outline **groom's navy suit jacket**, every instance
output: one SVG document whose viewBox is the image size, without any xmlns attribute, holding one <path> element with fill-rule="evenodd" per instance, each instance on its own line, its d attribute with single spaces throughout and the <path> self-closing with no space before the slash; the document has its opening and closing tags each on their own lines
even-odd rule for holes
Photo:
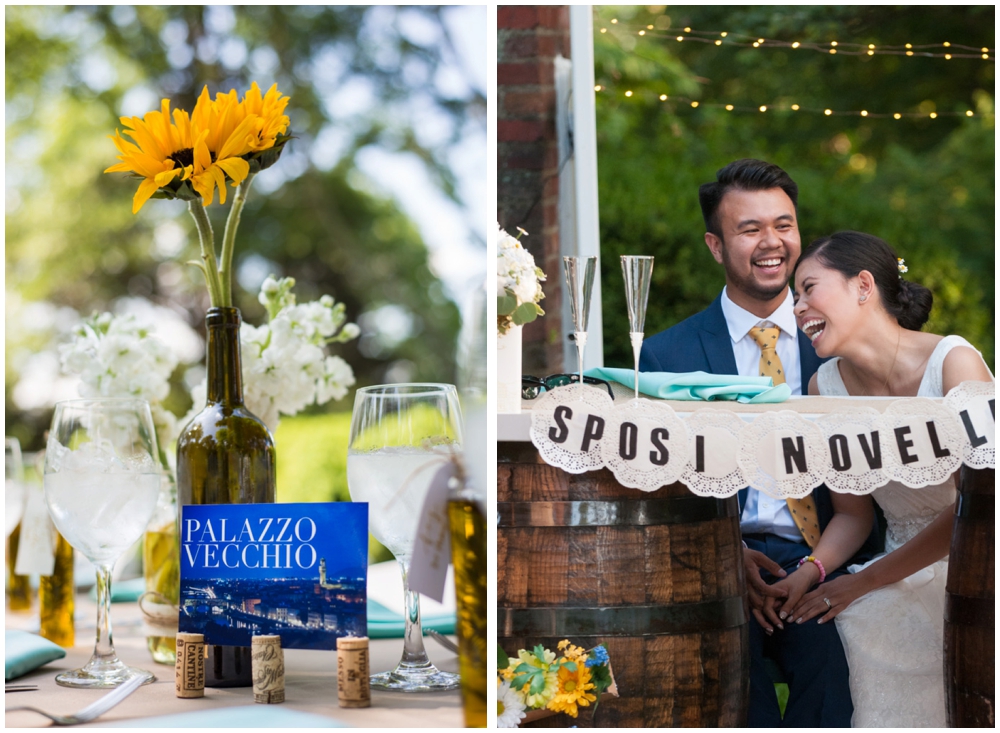
<svg viewBox="0 0 1000 733">
<path fill-rule="evenodd" d="M 678 373 L 702 371 L 714 374 L 738 374 L 732 343 L 722 307 L 720 294 L 709 307 L 674 326 L 645 340 L 641 351 L 639 370 L 645 372 L 673 372 Z M 800 331 L 798 339 L 801 377 L 801 394 L 807 394 L 809 381 L 824 360 L 817 356 L 808 337 Z M 821 532 L 834 515 L 828 489 L 822 486 L 813 491 Z M 863 562 L 870 558 L 878 548 L 878 535 L 876 529 L 855 557 L 848 563 Z M 739 502 L 741 514 L 746 500 L 747 489 L 739 491 Z"/>
</svg>

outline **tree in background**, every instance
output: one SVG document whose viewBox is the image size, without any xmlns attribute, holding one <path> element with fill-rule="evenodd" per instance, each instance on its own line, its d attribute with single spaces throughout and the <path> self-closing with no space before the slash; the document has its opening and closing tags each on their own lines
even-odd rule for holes
<svg viewBox="0 0 1000 733">
<path fill-rule="evenodd" d="M 235 300 L 248 322 L 261 323 L 265 314 L 255 295 L 266 275 L 295 276 L 300 303 L 329 293 L 346 304 L 348 317 L 362 324 L 362 338 L 339 349 L 363 384 L 415 380 L 453 381 L 458 310 L 434 269 L 423 237 L 412 220 L 364 170 L 372 159 L 405 166 L 416 160 L 424 178 L 461 212 L 466 243 L 484 246 L 482 222 L 473 221 L 469 197 L 457 173 L 470 146 L 485 147 L 485 95 L 456 50 L 455 8 L 275 6 L 114 6 L 82 7 L 15 6 L 6 8 L 6 431 L 35 449 L 49 420 L 51 399 L 17 397 L 22 378 L 52 371 L 54 344 L 80 317 L 140 300 L 160 305 L 200 332 L 208 303 L 198 270 L 177 263 L 197 257 L 197 236 L 183 201 L 156 201 L 133 217 L 130 203 L 135 187 L 120 174 L 101 174 L 116 158 L 109 135 L 122 126 L 117 117 L 158 109 L 161 97 L 189 111 L 205 84 L 211 93 L 274 83 L 290 98 L 291 140 L 278 164 L 259 177 L 244 211 L 237 247 Z M 182 367 L 175 373 L 169 407 L 181 415 L 188 407 L 184 384 L 197 378 Z M 215 231 L 221 232 L 228 206 L 208 209 Z M 188 355 L 189 365 L 201 362 L 197 344 Z"/>
<path fill-rule="evenodd" d="M 784 167 L 799 185 L 799 222 L 804 246 L 821 235 L 846 228 L 870 232 L 889 242 L 907 262 L 910 278 L 931 288 L 936 298 L 927 331 L 965 335 L 993 365 L 995 348 L 994 225 L 994 58 L 953 59 L 879 55 L 852 56 L 762 45 L 755 48 L 675 40 L 687 32 L 711 31 L 714 40 L 749 37 L 801 42 L 905 45 L 954 43 L 993 49 L 995 9 L 991 6 L 696 6 L 599 7 L 595 14 L 598 156 L 606 364 L 631 365 L 632 356 L 618 254 L 656 255 L 645 333 L 654 334 L 705 308 L 720 292 L 724 276 L 706 248 L 696 189 L 730 161 L 747 156 L 764 159 Z M 921 113 L 921 118 L 884 119 L 806 113 L 806 109 Z M 733 112 L 709 103 L 733 104 Z"/>
</svg>

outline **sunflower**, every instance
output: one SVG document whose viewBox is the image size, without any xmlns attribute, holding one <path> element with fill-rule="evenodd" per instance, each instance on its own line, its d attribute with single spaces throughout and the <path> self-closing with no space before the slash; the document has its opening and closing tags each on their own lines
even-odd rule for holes
<svg viewBox="0 0 1000 733">
<path fill-rule="evenodd" d="M 162 100 L 160 111 L 149 112 L 143 117 L 121 118 L 128 141 L 117 130 L 112 138 L 120 154 L 118 158 L 121 162 L 108 168 L 105 172 L 131 172 L 144 179 L 133 199 L 133 213 L 137 213 L 158 190 L 171 197 L 187 198 L 178 183 L 189 182 L 191 188 L 202 200 L 204 207 L 213 203 L 217 187 L 221 205 L 226 202 L 225 184 L 228 179 L 235 188 L 250 175 L 250 163 L 244 158 L 275 146 L 277 140 L 287 129 L 290 120 L 283 112 L 290 98 L 282 96 L 275 85 L 263 96 L 255 81 L 242 102 L 234 90 L 211 99 L 206 85 L 202 92 L 191 115 L 176 109 L 171 120 L 169 99 Z"/>
<path fill-rule="evenodd" d="M 559 667 L 557 675 L 557 691 L 546 707 L 557 712 L 564 712 L 573 717 L 578 717 L 578 706 L 587 706 L 592 702 L 596 701 L 597 696 L 587 691 L 596 687 L 591 681 L 591 671 L 583 664 L 568 665 L 564 664 Z M 574 667 L 573 671 L 568 667 Z"/>
<path fill-rule="evenodd" d="M 254 81 L 241 104 L 243 114 L 247 116 L 255 116 L 254 134 L 250 144 L 251 150 L 256 152 L 269 149 L 275 145 L 279 136 L 285 133 L 290 122 L 289 118 L 283 114 L 289 101 L 288 97 L 281 95 L 275 83 L 269 90 L 266 95 L 261 96 L 261 90 Z"/>
</svg>

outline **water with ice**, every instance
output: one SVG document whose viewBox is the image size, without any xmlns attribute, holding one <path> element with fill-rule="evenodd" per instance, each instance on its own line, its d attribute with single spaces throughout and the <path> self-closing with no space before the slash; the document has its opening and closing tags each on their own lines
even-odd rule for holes
<svg viewBox="0 0 1000 733">
<path fill-rule="evenodd" d="M 448 460 L 447 452 L 406 447 L 402 448 L 388 448 L 366 453 L 349 452 L 347 469 L 350 494 L 354 501 L 369 502 L 369 529 L 372 535 L 395 555 L 397 559 L 408 559 L 413 549 L 421 509 L 436 471 Z"/>
<path fill-rule="evenodd" d="M 45 497 L 54 523 L 68 542 L 96 564 L 113 562 L 141 536 L 155 509 L 161 480 L 155 464 L 149 454 L 140 454 L 135 458 L 120 458 L 109 444 L 96 441 L 83 444 L 78 450 L 69 450 L 60 445 L 56 456 L 58 460 L 50 463 L 44 478 Z"/>
</svg>

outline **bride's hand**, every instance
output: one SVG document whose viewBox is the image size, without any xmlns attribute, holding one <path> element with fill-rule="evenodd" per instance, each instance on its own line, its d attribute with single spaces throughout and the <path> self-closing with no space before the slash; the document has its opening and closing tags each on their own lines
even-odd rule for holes
<svg viewBox="0 0 1000 733">
<path fill-rule="evenodd" d="M 795 619 L 795 623 L 800 624 L 822 614 L 818 622 L 822 624 L 833 619 L 854 601 L 868 592 L 861 578 L 854 574 L 845 574 L 822 584 L 814 590 L 804 595 L 791 613 L 791 618 Z"/>
</svg>

